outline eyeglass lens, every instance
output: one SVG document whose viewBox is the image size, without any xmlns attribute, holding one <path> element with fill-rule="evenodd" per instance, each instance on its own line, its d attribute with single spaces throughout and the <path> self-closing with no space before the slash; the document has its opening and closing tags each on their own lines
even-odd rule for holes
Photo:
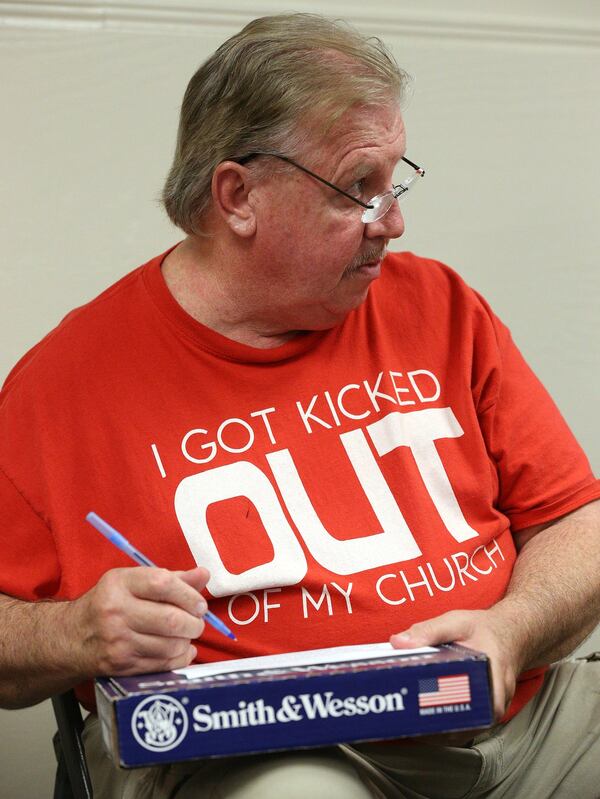
<svg viewBox="0 0 600 799">
<path fill-rule="evenodd" d="M 389 210 L 394 202 L 409 190 L 425 172 L 421 169 L 414 172 L 399 183 L 394 186 L 392 190 L 377 195 L 368 201 L 368 205 L 373 207 L 364 210 L 361 219 L 362 223 L 369 223 L 374 222 L 383 217 Z"/>
<path fill-rule="evenodd" d="M 376 221 L 384 215 L 388 211 L 395 199 L 393 191 L 390 191 L 376 196 L 369 200 L 368 204 L 373 207 L 364 210 L 362 217 L 362 223 L 368 223 Z"/>
</svg>

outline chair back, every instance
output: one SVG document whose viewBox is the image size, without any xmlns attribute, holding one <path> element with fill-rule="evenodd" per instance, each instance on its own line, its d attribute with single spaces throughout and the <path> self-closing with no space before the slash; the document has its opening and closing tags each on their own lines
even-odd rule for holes
<svg viewBox="0 0 600 799">
<path fill-rule="evenodd" d="M 55 786 L 54 799 L 93 799 L 93 791 L 86 761 L 82 737 L 84 723 L 80 707 L 72 689 L 62 694 L 51 697 L 58 728 L 55 742 L 58 764 Z"/>
</svg>

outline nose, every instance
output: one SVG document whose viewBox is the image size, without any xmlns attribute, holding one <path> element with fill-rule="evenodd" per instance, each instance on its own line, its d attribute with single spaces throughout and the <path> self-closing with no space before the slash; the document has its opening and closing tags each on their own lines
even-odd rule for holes
<svg viewBox="0 0 600 799">
<path fill-rule="evenodd" d="M 403 235 L 405 229 L 405 225 L 403 215 L 398 200 L 395 200 L 385 215 L 376 221 L 365 224 L 365 230 L 364 235 L 368 238 L 383 238 L 390 239 L 397 238 Z"/>
</svg>

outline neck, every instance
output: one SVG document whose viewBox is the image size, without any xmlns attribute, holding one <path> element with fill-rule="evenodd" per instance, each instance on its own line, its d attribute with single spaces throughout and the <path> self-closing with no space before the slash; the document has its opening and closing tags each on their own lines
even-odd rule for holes
<svg viewBox="0 0 600 799">
<path fill-rule="evenodd" d="M 214 239 L 199 240 L 188 237 L 163 260 L 162 272 L 167 286 L 173 297 L 184 310 L 198 322 L 228 338 L 256 348 L 274 348 L 295 337 L 299 331 L 279 330 L 271 326 L 254 307 L 255 294 L 244 278 L 247 271 L 237 265 L 234 259 L 219 252 Z"/>
</svg>

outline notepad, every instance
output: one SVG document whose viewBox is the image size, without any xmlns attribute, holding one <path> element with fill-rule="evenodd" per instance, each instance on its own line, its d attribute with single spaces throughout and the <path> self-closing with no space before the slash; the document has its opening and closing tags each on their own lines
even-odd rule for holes
<svg viewBox="0 0 600 799">
<path fill-rule="evenodd" d="M 260 671 L 279 668 L 290 669 L 301 666 L 368 660 L 388 657 L 398 655 L 418 655 L 436 652 L 440 649 L 433 647 L 426 647 L 398 650 L 393 648 L 389 642 L 333 647 L 230 660 L 201 664 L 195 664 L 175 671 L 191 680 L 202 677 L 239 672 Z"/>
</svg>

